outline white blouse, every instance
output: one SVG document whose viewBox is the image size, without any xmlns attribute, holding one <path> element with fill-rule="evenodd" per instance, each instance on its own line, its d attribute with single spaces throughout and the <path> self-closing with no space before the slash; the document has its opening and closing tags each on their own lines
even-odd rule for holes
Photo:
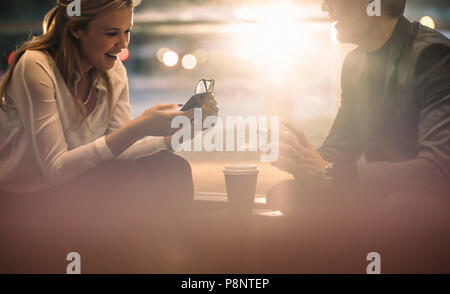
<svg viewBox="0 0 450 294">
<path fill-rule="evenodd" d="M 97 101 L 93 110 L 75 130 L 74 128 L 80 118 L 70 93 L 52 57 L 47 53 L 39 51 L 26 51 L 17 64 L 4 97 L 7 103 L 7 111 L 0 110 L 0 191 L 23 193 L 36 191 L 49 186 L 62 184 L 105 162 L 115 158 L 106 144 L 104 136 L 131 120 L 131 109 L 129 103 L 128 82 L 126 70 L 120 61 L 116 61 L 114 68 L 110 70 L 111 81 L 113 86 L 113 117 L 107 124 L 108 108 L 106 85 L 99 79 L 94 84 L 97 91 Z M 131 160 L 151 155 L 166 148 L 163 137 L 145 137 L 128 148 L 118 158 Z"/>
</svg>

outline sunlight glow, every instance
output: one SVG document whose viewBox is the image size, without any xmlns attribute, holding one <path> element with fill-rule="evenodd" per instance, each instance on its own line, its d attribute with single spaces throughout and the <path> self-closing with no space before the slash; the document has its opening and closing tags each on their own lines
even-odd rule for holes
<svg viewBox="0 0 450 294">
<path fill-rule="evenodd" d="M 245 6 L 237 8 L 234 12 L 234 16 L 239 20 L 248 21 L 263 21 L 276 22 L 289 20 L 294 20 L 297 15 L 296 11 L 298 7 L 288 2 L 284 2 L 282 3 L 274 4 L 270 5 L 258 6 Z"/>
<path fill-rule="evenodd" d="M 339 42 L 337 38 L 337 34 L 338 34 L 337 30 L 335 26 L 337 22 L 335 22 L 331 24 L 330 29 L 330 37 L 333 44 L 339 44 Z"/>
<path fill-rule="evenodd" d="M 270 5 L 250 6 L 237 8 L 234 12 L 235 17 L 240 20 L 250 22 L 246 23 L 238 24 L 235 29 L 240 37 L 236 42 L 233 51 L 236 61 L 243 63 L 248 64 L 249 68 L 258 68 L 259 72 L 264 75 L 272 82 L 279 83 L 286 79 L 305 64 L 306 53 L 313 50 L 317 52 L 321 50 L 320 48 L 314 48 L 315 40 L 319 26 L 323 29 L 324 24 L 301 21 L 304 16 L 301 10 L 302 6 L 290 1 L 283 1 L 285 2 L 275 3 Z"/>
<path fill-rule="evenodd" d="M 268 75 L 271 80 L 278 81 L 283 78 L 294 70 L 297 62 L 303 58 L 303 48 L 309 44 L 308 33 L 305 33 L 305 28 L 294 21 L 290 22 L 274 22 L 268 21 L 253 25 L 242 31 L 240 39 L 236 43 L 234 51 L 234 55 L 237 61 L 242 62 L 249 63 Z"/>
</svg>

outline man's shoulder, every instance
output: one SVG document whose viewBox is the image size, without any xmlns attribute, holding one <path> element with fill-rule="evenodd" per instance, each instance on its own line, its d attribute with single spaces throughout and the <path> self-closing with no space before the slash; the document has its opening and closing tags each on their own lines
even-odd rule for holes
<svg viewBox="0 0 450 294">
<path fill-rule="evenodd" d="M 446 36 L 441 33 L 437 31 L 427 27 L 419 23 L 414 23 L 414 25 L 417 25 L 417 33 L 415 37 L 413 42 L 417 49 L 426 48 L 430 46 L 440 46 L 450 48 L 450 40 Z"/>
<path fill-rule="evenodd" d="M 428 55 L 432 52 L 437 52 L 442 53 L 450 51 L 450 40 L 446 36 L 439 32 L 435 30 L 429 28 L 417 22 L 409 23 L 412 27 L 416 26 L 416 33 L 411 35 L 413 36 L 410 43 L 410 54 L 407 54 L 408 57 L 413 57 L 418 58 L 425 53 Z M 359 47 L 357 47 L 349 52 L 344 59 L 343 70 L 348 69 L 353 69 L 363 61 L 366 56 L 365 51 Z"/>
<path fill-rule="evenodd" d="M 435 64 L 440 63 L 448 59 L 450 55 L 450 41 L 447 37 L 440 33 L 436 31 L 424 26 L 420 24 L 415 24 L 418 26 L 417 33 L 412 43 L 411 48 L 411 54 L 414 58 L 414 69 L 416 74 L 424 72 L 428 70 L 428 68 L 433 67 Z"/>
<path fill-rule="evenodd" d="M 416 22 L 411 24 L 416 27 L 416 33 L 413 38 L 411 42 L 410 48 L 410 52 L 409 56 L 415 59 L 416 62 L 421 62 L 425 57 L 428 58 L 432 57 L 439 58 L 443 54 L 449 54 L 450 50 L 450 40 L 445 36 L 439 32 Z"/>
</svg>

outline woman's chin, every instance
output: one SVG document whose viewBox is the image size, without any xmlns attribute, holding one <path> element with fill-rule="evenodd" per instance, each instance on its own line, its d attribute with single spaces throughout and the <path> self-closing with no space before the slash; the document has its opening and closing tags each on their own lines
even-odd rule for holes
<svg viewBox="0 0 450 294">
<path fill-rule="evenodd" d="M 105 69 L 103 70 L 105 71 L 112 70 L 110 69 L 114 68 L 115 62 L 111 65 L 107 65 Z"/>
<path fill-rule="evenodd" d="M 115 63 L 116 62 L 107 62 L 109 63 L 104 63 L 102 64 L 98 67 L 96 68 L 100 71 L 106 71 L 110 70 L 114 67 Z"/>
</svg>

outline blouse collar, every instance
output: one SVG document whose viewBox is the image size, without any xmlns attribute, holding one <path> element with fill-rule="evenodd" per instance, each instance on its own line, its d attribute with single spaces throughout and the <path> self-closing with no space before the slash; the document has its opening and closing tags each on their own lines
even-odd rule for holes
<svg viewBox="0 0 450 294">
<path fill-rule="evenodd" d="M 99 90 L 105 92 L 107 92 L 107 88 L 104 80 L 100 78 L 97 76 L 94 81 L 94 87 Z M 81 75 L 77 72 L 75 72 L 75 89 L 76 89 L 78 84 L 81 80 Z"/>
</svg>

